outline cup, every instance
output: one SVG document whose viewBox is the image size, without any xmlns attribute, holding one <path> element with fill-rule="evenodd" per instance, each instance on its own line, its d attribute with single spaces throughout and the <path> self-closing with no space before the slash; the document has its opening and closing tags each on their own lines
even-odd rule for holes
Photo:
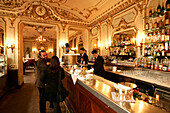
<svg viewBox="0 0 170 113">
<path fill-rule="evenodd" d="M 112 71 L 115 72 L 117 71 L 117 67 L 115 66 L 114 65 Z"/>
</svg>

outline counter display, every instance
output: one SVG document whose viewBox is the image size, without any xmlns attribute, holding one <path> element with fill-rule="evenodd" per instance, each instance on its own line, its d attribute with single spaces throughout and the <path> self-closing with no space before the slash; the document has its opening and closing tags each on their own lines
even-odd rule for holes
<svg viewBox="0 0 170 113">
<path fill-rule="evenodd" d="M 134 100 L 136 101 L 135 103 L 125 102 L 119 102 L 113 101 L 111 93 L 113 92 L 117 93 L 116 89 L 114 86 L 116 83 L 110 81 L 96 75 L 93 75 L 93 79 L 89 80 L 82 79 L 78 79 L 75 85 L 73 83 L 70 72 L 68 68 L 64 68 L 66 73 L 66 78 L 65 78 L 63 83 L 66 88 L 70 93 L 68 98 L 68 102 L 69 102 L 72 108 L 75 113 L 85 113 L 83 112 L 95 113 L 99 112 L 106 113 L 140 113 L 164 113 L 169 112 L 169 109 L 166 109 L 162 107 L 161 109 L 145 102 L 142 100 L 137 100 L 139 99 Z"/>
</svg>

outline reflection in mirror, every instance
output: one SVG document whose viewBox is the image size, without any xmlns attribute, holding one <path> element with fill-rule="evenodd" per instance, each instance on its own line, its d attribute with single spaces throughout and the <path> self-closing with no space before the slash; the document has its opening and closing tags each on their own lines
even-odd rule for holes
<svg viewBox="0 0 170 113">
<path fill-rule="evenodd" d="M 129 30 L 115 33 L 112 39 L 112 45 L 110 51 L 110 55 L 112 56 L 116 56 L 120 59 L 123 60 L 127 60 L 131 58 L 134 59 L 136 56 L 136 32 L 132 29 L 133 30 Z"/>
<path fill-rule="evenodd" d="M 4 52 L 4 30 L 0 28 L 0 53 L 3 54 Z"/>
</svg>

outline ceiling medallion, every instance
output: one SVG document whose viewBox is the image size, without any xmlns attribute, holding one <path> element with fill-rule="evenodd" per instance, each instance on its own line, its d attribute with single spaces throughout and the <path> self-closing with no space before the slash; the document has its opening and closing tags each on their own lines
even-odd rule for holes
<svg viewBox="0 0 170 113">
<path fill-rule="evenodd" d="M 36 14 L 39 16 L 44 16 L 46 13 L 47 12 L 45 7 L 43 6 L 37 6 L 35 9 Z"/>
</svg>

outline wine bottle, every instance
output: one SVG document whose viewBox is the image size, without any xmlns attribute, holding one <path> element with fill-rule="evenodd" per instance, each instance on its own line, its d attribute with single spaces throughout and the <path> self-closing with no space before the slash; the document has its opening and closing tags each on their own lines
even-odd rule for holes
<svg viewBox="0 0 170 113">
<path fill-rule="evenodd" d="M 161 16 L 163 16 L 165 12 L 164 1 L 162 4 L 161 12 Z"/>
<path fill-rule="evenodd" d="M 146 30 L 149 30 L 149 24 L 147 20 L 146 26 Z"/>
<path fill-rule="evenodd" d="M 166 3 L 166 10 L 167 12 L 170 11 L 170 0 L 167 0 Z"/>
<path fill-rule="evenodd" d="M 158 29 L 158 25 L 157 20 L 155 20 L 154 27 L 154 28 Z"/>
<path fill-rule="evenodd" d="M 162 33 L 161 41 L 165 41 L 165 30 L 163 28 Z"/>
<path fill-rule="evenodd" d="M 147 44 L 144 50 L 144 56 L 148 56 L 148 53 Z"/>
<path fill-rule="evenodd" d="M 152 10 L 150 6 L 149 17 L 152 17 L 153 13 L 152 15 Z"/>
<path fill-rule="evenodd" d="M 170 23 L 170 19 L 169 12 L 167 10 L 165 13 L 165 26 L 168 26 Z"/>
<path fill-rule="evenodd" d="M 158 14 L 155 8 L 154 9 L 153 17 L 157 17 L 158 15 Z"/>
<path fill-rule="evenodd" d="M 161 9 L 160 0 L 159 0 L 157 8 L 158 17 L 161 13 Z"/>
<path fill-rule="evenodd" d="M 150 56 L 151 56 L 151 49 L 150 44 L 147 50 L 147 55 Z"/>
<path fill-rule="evenodd" d="M 158 26 L 160 27 L 158 28 L 162 28 L 163 27 L 163 23 L 162 18 L 159 22 Z"/>
</svg>

